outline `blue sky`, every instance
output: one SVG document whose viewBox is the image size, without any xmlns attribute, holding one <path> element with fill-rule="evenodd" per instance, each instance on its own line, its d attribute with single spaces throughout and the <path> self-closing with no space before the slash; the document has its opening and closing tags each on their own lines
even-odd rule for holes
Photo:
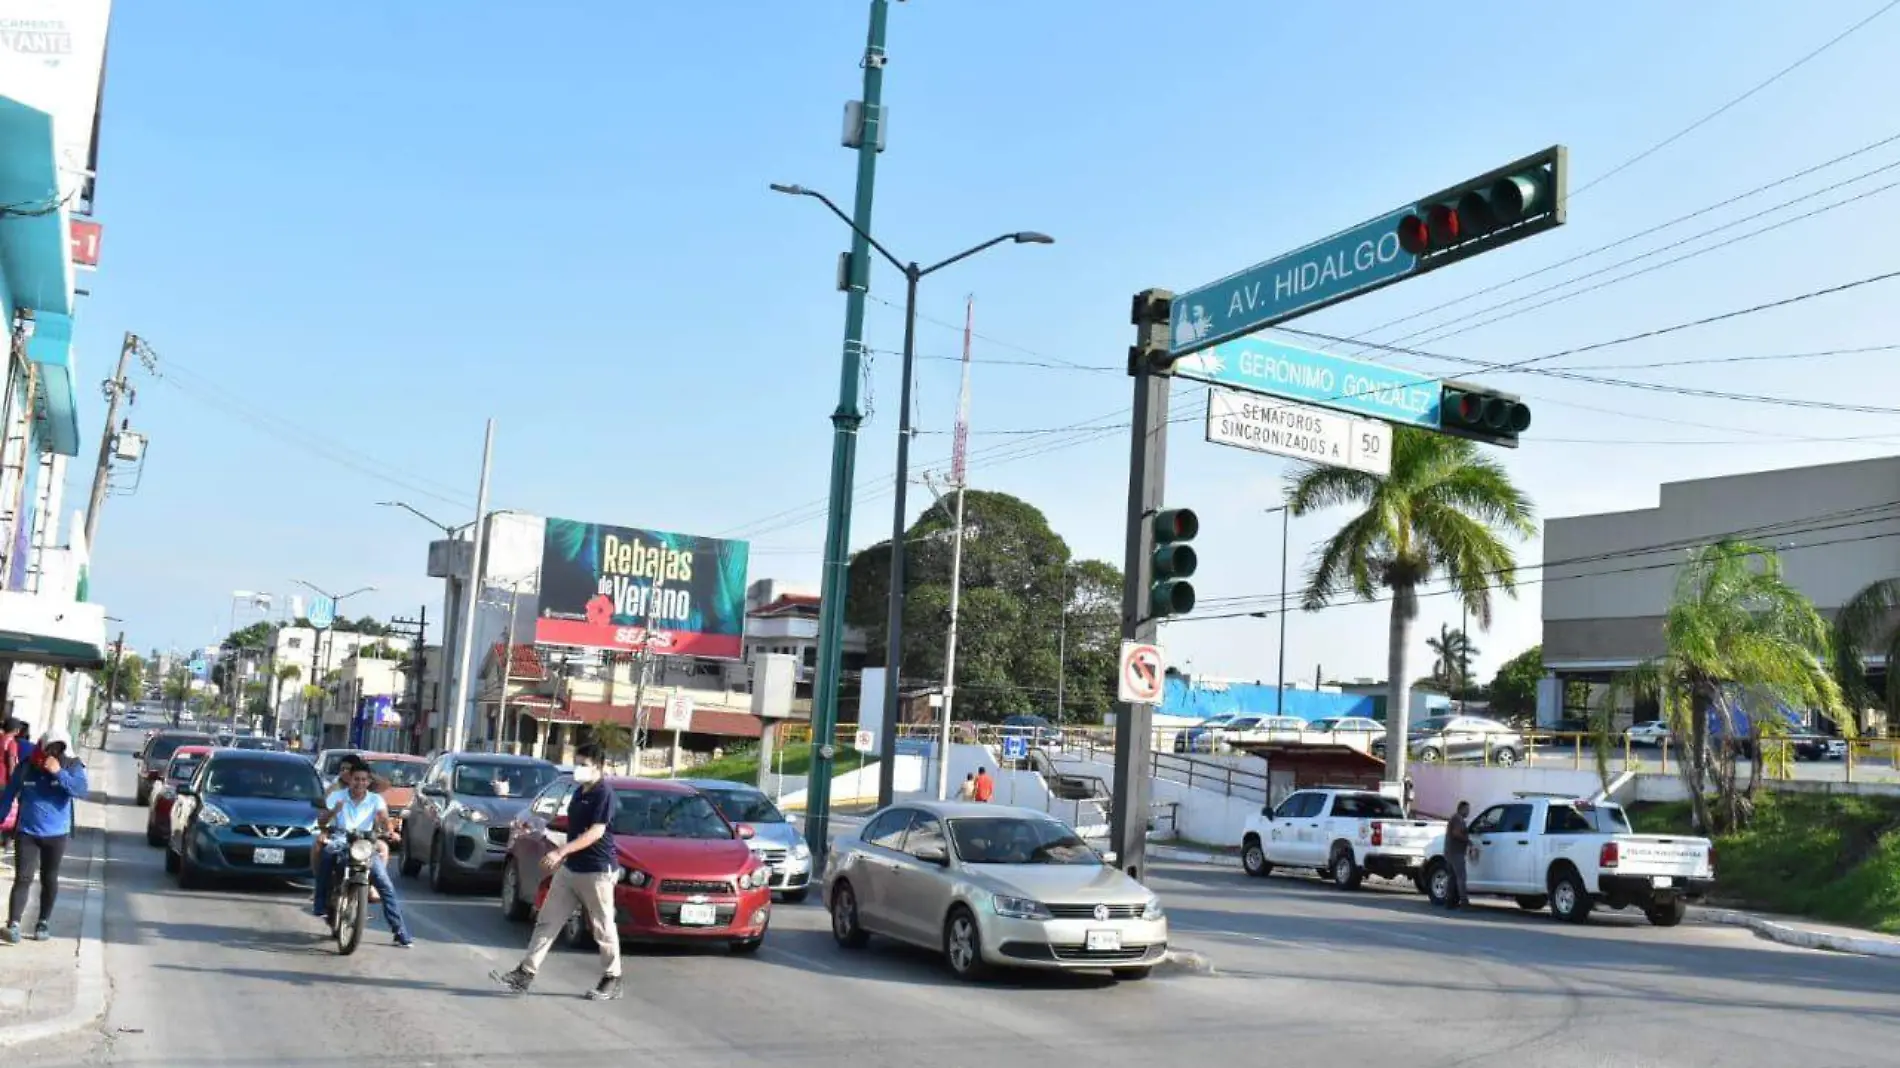
<svg viewBox="0 0 1900 1068">
<path fill-rule="evenodd" d="M 130 329 L 161 355 L 161 380 L 139 373 L 134 423 L 152 436 L 141 488 L 107 505 L 93 586 L 138 645 L 201 646 L 226 626 L 231 589 L 379 586 L 359 608 L 438 614 L 441 588 L 423 574 L 428 527 L 373 502 L 399 498 L 455 523 L 472 514 L 483 418 L 499 419 L 492 503 L 546 514 L 752 539 L 754 576 L 816 580 L 843 310 L 832 272 L 846 232 L 816 204 L 768 193 L 769 181 L 804 183 L 849 202 L 854 156 L 838 145 L 843 102 L 858 95 L 865 3 L 244 5 L 117 5 L 96 203 L 106 242 L 81 323 L 86 468 L 71 477 L 77 507 L 101 415 L 94 388 Z M 1622 170 L 1610 173 L 1875 11 L 1876 0 L 1706 6 L 1638 2 L 1474 3 L 1438 20 L 1407 4 L 1198 0 L 1168 9 L 1118 0 L 915 0 L 894 5 L 875 231 L 898 254 L 928 262 L 1005 230 L 1044 230 L 1055 246 L 1005 246 L 929 279 L 923 294 L 915 464 L 941 469 L 949 452 L 963 296 L 975 294 L 977 329 L 972 482 L 1035 502 L 1079 553 L 1120 561 L 1126 439 L 1007 433 L 1114 419 L 1129 403 L 1123 361 L 1129 294 L 1151 285 L 1186 290 L 1554 142 L 1570 146 L 1575 194 L 1566 228 L 1301 320 L 1300 327 L 1482 360 L 1521 359 L 1892 270 L 1897 192 L 1886 192 L 1630 280 L 1442 339 L 1422 329 L 1623 260 L 1900 159 L 1899 142 L 1676 227 L 1480 297 L 1470 295 L 1895 134 L 1900 11 L 1885 16 L 1700 128 Z M 1524 448 L 1503 458 L 1547 517 L 1653 505 L 1659 481 L 1891 453 L 1900 443 L 1893 419 L 1499 375 L 1537 411 Z M 1191 423 L 1173 438 L 1169 497 L 1200 511 L 1203 599 L 1278 590 L 1280 460 L 1204 443 Z M 1552 363 L 1563 368 L 1792 353 L 1900 342 L 1884 319 L 1899 282 Z M 1834 402 L 1886 396 L 1891 353 L 1602 372 L 1622 377 Z M 871 290 L 869 394 L 854 545 L 888 534 L 902 278 L 880 266 Z M 1383 676 L 1385 607 L 1372 604 L 1292 617 L 1289 675 Z M 1272 674 L 1274 624 L 1248 619 L 1171 624 L 1165 638 L 1175 662 L 1230 677 Z M 1538 640 L 1538 589 L 1529 586 L 1479 641 L 1481 672 Z M 1891 170 L 1594 279 L 1601 282 L 1894 181 Z M 1294 522 L 1295 565 L 1340 516 Z M 1455 619 L 1444 599 L 1427 601 L 1421 631 Z M 1199 390 L 1180 389 L 1176 414 L 1195 411 Z"/>
</svg>

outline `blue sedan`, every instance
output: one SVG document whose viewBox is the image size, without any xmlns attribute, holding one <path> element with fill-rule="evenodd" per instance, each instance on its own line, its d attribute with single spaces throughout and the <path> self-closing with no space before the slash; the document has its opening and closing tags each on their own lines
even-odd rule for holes
<svg viewBox="0 0 1900 1068">
<path fill-rule="evenodd" d="M 258 750 L 224 749 L 212 752 L 191 780 L 179 787 L 172 812 L 165 864 L 187 889 L 214 878 L 257 877 L 308 878 L 324 790 L 314 766 L 300 755 Z"/>
</svg>

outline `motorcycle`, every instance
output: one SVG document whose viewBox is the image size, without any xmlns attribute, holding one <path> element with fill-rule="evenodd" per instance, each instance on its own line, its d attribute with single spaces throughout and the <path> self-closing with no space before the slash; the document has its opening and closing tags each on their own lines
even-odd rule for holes
<svg viewBox="0 0 1900 1068">
<path fill-rule="evenodd" d="M 372 868 L 376 855 L 376 836 L 371 830 L 347 833 L 344 859 L 336 878 L 332 881 L 328 909 L 331 919 L 331 929 L 341 955 L 351 955 L 360 944 L 368 911 Z"/>
</svg>

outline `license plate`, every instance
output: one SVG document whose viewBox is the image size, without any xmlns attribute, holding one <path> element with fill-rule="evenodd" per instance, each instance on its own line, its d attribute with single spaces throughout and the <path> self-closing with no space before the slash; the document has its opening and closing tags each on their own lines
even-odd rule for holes
<svg viewBox="0 0 1900 1068">
<path fill-rule="evenodd" d="M 261 847 L 254 850 L 253 863 L 260 865 L 282 865 L 285 861 L 285 851 L 281 848 Z"/>
<path fill-rule="evenodd" d="M 680 921 L 682 925 L 710 926 L 716 923 L 717 917 L 716 906 L 712 904 L 694 903 L 681 904 L 680 911 Z"/>
<path fill-rule="evenodd" d="M 1086 950 L 1091 952 L 1110 951 L 1119 951 L 1121 947 L 1121 940 L 1118 931 L 1086 931 Z"/>
<path fill-rule="evenodd" d="M 1653 888 L 1667 888 L 1673 886 L 1673 878 L 1665 876 L 1655 876 L 1650 879 Z"/>
</svg>

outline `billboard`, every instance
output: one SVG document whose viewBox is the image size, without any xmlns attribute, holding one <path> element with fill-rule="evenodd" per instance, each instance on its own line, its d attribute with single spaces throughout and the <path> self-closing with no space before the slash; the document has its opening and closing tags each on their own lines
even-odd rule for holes
<svg viewBox="0 0 1900 1068">
<path fill-rule="evenodd" d="M 733 659 L 742 658 L 748 552 L 747 542 L 550 518 L 545 523 L 539 580 L 539 606 L 534 628 L 535 643 L 625 651 L 649 648 L 655 653 Z"/>
<path fill-rule="evenodd" d="M 103 82 L 110 0 L 0 0 L 0 94 L 52 115 L 61 197 L 70 210 L 84 210 L 90 197 L 90 174 L 95 156 L 96 121 Z"/>
</svg>

